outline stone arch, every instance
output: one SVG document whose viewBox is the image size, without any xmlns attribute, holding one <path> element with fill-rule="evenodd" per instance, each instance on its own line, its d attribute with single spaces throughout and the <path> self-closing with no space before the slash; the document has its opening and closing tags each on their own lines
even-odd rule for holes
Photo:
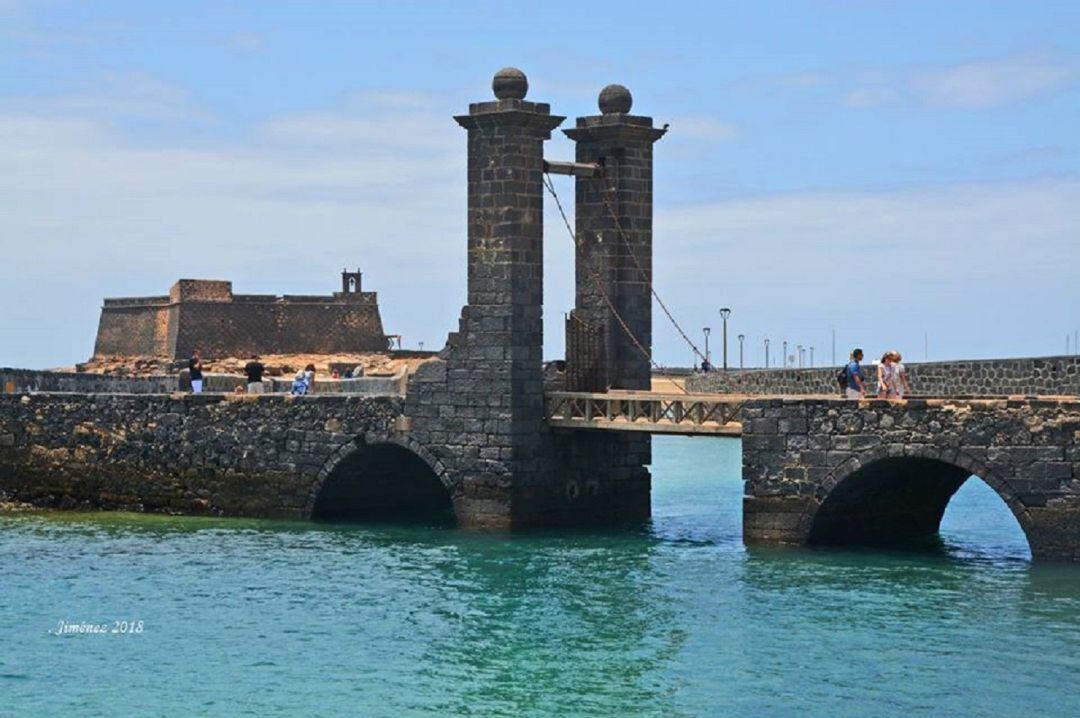
<svg viewBox="0 0 1080 718">
<path fill-rule="evenodd" d="M 395 434 L 368 433 L 343 444 L 327 458 L 311 486 L 307 499 L 305 513 L 310 518 L 378 519 L 419 517 L 435 518 L 442 513 L 452 517 L 454 485 L 444 464 L 411 437 Z"/>
<path fill-rule="evenodd" d="M 810 506 L 801 519 L 800 530 L 810 543 L 883 543 L 916 541 L 936 535 L 946 507 L 954 494 L 969 477 L 975 476 L 991 487 L 1006 504 L 1022 529 L 1033 555 L 1038 552 L 1035 522 L 1012 486 L 990 466 L 960 449 L 893 444 L 881 446 L 862 452 L 839 465 L 817 486 Z"/>
</svg>

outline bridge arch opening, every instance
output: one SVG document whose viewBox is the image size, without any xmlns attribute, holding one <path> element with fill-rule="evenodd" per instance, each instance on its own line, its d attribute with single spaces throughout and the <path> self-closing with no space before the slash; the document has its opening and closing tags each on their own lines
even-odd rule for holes
<svg viewBox="0 0 1080 718">
<path fill-rule="evenodd" d="M 973 473 L 972 468 L 932 458 L 914 457 L 887 457 L 873 461 L 842 476 L 821 502 L 810 522 L 808 542 L 812 544 L 893 546 L 908 548 L 941 548 L 939 532 L 946 509 L 954 496 L 968 480 L 978 480 L 988 485 L 1006 505 L 1024 535 L 1030 551 L 1031 541 L 1027 517 L 1003 485 L 985 472 Z"/>
<path fill-rule="evenodd" d="M 363 445 L 337 461 L 317 491 L 311 513 L 313 519 L 341 521 L 382 521 L 453 524 L 455 519 L 450 492 L 434 469 L 418 454 L 401 445 L 387 442 Z"/>
</svg>

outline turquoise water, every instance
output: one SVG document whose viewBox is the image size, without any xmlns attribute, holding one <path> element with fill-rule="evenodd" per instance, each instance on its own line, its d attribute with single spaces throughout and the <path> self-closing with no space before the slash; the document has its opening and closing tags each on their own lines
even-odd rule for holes
<svg viewBox="0 0 1080 718">
<path fill-rule="evenodd" d="M 810 549 L 748 550 L 741 545 L 738 444 L 724 440 L 666 438 L 655 441 L 653 520 L 647 530 L 504 536 L 440 529 L 177 518 L 123 514 L 13 515 L 0 519 L 0 716 L 935 716 L 1080 716 L 1080 567 L 1030 564 L 1025 539 L 1003 503 L 977 479 L 968 482 L 951 504 L 944 523 L 942 551 L 932 554 Z M 102 623 L 111 631 L 119 621 L 143 622 L 141 633 L 56 634 L 60 621 Z"/>
</svg>

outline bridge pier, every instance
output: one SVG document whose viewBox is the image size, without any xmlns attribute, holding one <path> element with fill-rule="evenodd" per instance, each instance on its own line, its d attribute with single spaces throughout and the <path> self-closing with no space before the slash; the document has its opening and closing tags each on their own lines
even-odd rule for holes
<svg viewBox="0 0 1080 718">
<path fill-rule="evenodd" d="M 871 544 L 916 542 L 936 534 L 947 502 L 968 477 L 976 476 L 992 487 L 1010 509 L 1025 534 L 1035 559 L 1080 561 L 1080 399 L 914 400 L 901 403 L 820 399 L 765 399 L 749 402 L 743 409 L 744 540 L 749 544 Z"/>
<path fill-rule="evenodd" d="M 454 507 L 462 526 L 502 526 L 537 522 L 534 495 L 543 493 L 550 476 L 550 439 L 544 428 L 542 357 L 543 251 L 543 143 L 565 118 L 551 115 L 549 105 L 524 100 L 529 83 L 521 71 L 509 67 L 496 74 L 493 83 L 496 100 L 470 104 L 469 113 L 454 118 L 468 132 L 468 297 L 456 332 L 451 334 L 439 360 L 423 365 L 408 383 L 406 404 L 411 436 L 444 463 L 453 481 Z"/>
</svg>

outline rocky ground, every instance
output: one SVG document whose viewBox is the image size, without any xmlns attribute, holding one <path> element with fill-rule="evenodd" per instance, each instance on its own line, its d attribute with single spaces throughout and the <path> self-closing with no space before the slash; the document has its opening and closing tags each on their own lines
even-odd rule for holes
<svg viewBox="0 0 1080 718">
<path fill-rule="evenodd" d="M 342 376 L 348 368 L 362 366 L 365 376 L 395 376 L 403 367 L 412 372 L 420 364 L 428 360 L 431 356 L 394 356 L 388 353 L 357 353 L 328 355 L 304 354 L 264 355 L 259 358 L 270 376 L 287 376 L 311 364 L 315 365 L 317 374 L 327 378 L 335 368 Z M 134 377 L 170 374 L 187 367 L 187 360 L 176 360 L 166 357 L 123 357 L 106 356 L 93 358 L 87 362 L 77 365 L 76 371 L 105 375 Z M 209 373 L 241 374 L 250 357 L 203 357 L 203 371 Z"/>
</svg>

